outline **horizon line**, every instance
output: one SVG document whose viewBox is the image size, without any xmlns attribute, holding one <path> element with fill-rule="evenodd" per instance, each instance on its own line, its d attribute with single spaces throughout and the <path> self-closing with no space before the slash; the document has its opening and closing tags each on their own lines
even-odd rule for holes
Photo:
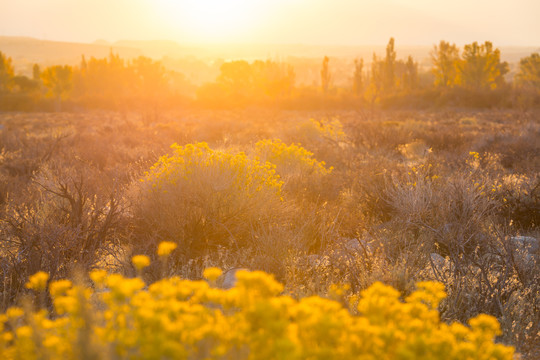
<svg viewBox="0 0 540 360">
<path fill-rule="evenodd" d="M 351 48 L 358 47 L 384 47 L 388 43 L 380 44 L 337 44 L 301 42 L 284 42 L 282 43 L 272 42 L 197 42 L 181 41 L 173 39 L 162 38 L 150 39 L 133 39 L 125 38 L 112 41 L 101 38 L 89 42 L 85 41 L 66 40 L 45 38 L 23 35 L 6 35 L 0 34 L 0 37 L 9 38 L 17 38 L 71 44 L 77 44 L 101 46 L 123 46 L 121 45 L 115 45 L 120 42 L 143 42 L 147 43 L 158 42 L 171 42 L 180 46 L 207 46 L 211 47 L 228 46 L 298 46 L 321 47 L 347 47 Z M 478 40 L 462 44 L 441 38 L 439 42 L 428 44 L 410 44 L 396 43 L 394 47 L 431 47 L 437 45 L 440 41 L 444 41 L 461 46 L 475 42 L 482 44 L 486 41 L 492 42 L 496 47 L 535 48 L 540 49 L 540 44 L 533 45 L 499 44 L 494 43 L 490 40 Z M 108 44 L 99 44 L 100 40 Z"/>
</svg>

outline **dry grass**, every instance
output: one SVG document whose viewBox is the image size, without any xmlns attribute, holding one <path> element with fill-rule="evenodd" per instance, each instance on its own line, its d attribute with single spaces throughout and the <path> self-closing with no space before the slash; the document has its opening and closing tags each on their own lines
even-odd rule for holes
<svg viewBox="0 0 540 360">
<path fill-rule="evenodd" d="M 431 278 L 443 282 L 449 295 L 440 307 L 444 318 L 464 321 L 479 313 L 491 313 L 501 321 L 504 333 L 500 340 L 512 344 L 532 359 L 539 352 L 540 310 L 540 254 L 516 246 L 515 236 L 527 236 L 539 239 L 540 189 L 539 185 L 540 115 L 533 112 L 504 111 L 376 112 L 305 112 L 258 110 L 199 111 L 147 114 L 102 112 L 65 114 L 0 114 L 0 234 L 1 268 L 0 300 L 2 309 L 16 301 L 25 290 L 22 286 L 31 272 L 46 270 L 55 278 L 69 275 L 73 264 L 86 269 L 103 265 L 128 274 L 135 273 L 128 260 L 132 254 L 151 253 L 159 240 L 170 239 L 183 244 L 165 269 L 158 262 L 143 274 L 151 281 L 170 273 L 198 279 L 206 266 L 259 269 L 274 273 L 294 296 L 323 295 L 332 297 L 331 284 L 350 284 L 345 296 L 353 295 L 378 280 L 393 285 L 405 295 L 412 291 L 414 282 Z M 218 196 L 215 190 L 227 180 L 211 172 L 203 173 L 187 188 L 178 189 L 175 202 L 187 205 L 180 208 L 170 205 L 173 196 L 141 198 L 139 179 L 175 141 L 180 145 L 206 140 L 211 148 L 253 152 L 256 141 L 279 138 L 288 144 L 297 142 L 334 170 L 325 176 L 302 173 L 285 178 L 283 202 L 264 197 L 248 203 L 240 197 Z M 344 134 L 331 130 L 332 119 L 338 119 Z M 212 218 L 222 226 L 199 226 Z M 235 246 L 232 238 L 242 239 L 241 246 Z"/>
</svg>

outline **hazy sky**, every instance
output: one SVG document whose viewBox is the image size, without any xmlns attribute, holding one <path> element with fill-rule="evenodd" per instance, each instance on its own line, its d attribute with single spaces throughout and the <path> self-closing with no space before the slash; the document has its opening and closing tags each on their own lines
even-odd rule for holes
<svg viewBox="0 0 540 360">
<path fill-rule="evenodd" d="M 113 41 L 125 39 L 136 40 L 166 39 L 186 43 L 296 43 L 334 45 L 374 45 L 385 44 L 392 35 L 398 43 L 404 45 L 431 45 L 442 39 L 462 45 L 474 41 L 490 40 L 498 46 L 511 45 L 540 46 L 540 0 L 293 0 L 0 0 L 0 36 L 29 36 L 44 39 L 70 41 L 92 42 L 98 39 Z"/>
</svg>

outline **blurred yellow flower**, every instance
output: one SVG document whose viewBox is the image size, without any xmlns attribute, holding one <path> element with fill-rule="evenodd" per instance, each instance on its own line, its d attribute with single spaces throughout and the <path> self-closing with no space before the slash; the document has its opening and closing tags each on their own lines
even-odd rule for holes
<svg viewBox="0 0 540 360">
<path fill-rule="evenodd" d="M 204 278 L 205 278 L 210 281 L 216 281 L 222 274 L 222 270 L 216 267 L 212 267 L 204 270 L 203 274 Z"/>
<path fill-rule="evenodd" d="M 42 271 L 40 271 L 30 277 L 28 282 L 25 284 L 26 288 L 35 290 L 36 291 L 42 291 L 46 289 L 48 278 L 49 280 L 49 274 L 46 273 Z"/>
<path fill-rule="evenodd" d="M 177 244 L 173 242 L 168 241 L 164 241 L 159 244 L 158 248 L 157 253 L 160 257 L 165 257 L 169 255 L 173 251 L 177 248 Z"/>
<path fill-rule="evenodd" d="M 136 269 L 140 271 L 141 270 L 150 265 L 150 260 L 147 256 L 143 255 L 136 255 L 132 257 L 132 262 Z"/>
<path fill-rule="evenodd" d="M 344 307 L 342 302 L 316 296 L 306 297 L 299 300 L 282 294 L 284 287 L 270 275 L 259 271 L 237 271 L 237 285 L 227 290 L 211 287 L 206 281 L 193 281 L 172 277 L 155 282 L 147 288 L 140 278 L 126 278 L 119 274 L 108 274 L 103 271 L 93 271 L 89 276 L 108 290 L 95 292 L 92 288 L 62 280 L 51 283 L 50 290 L 54 297 L 54 312 L 42 309 L 12 307 L 0 316 L 0 352 L 6 360 L 42 357 L 53 359 L 73 358 L 74 354 L 83 354 L 89 344 L 97 351 L 110 351 L 113 358 L 128 358 L 130 353 L 148 359 L 197 358 L 202 354 L 209 354 L 208 358 L 304 359 L 313 358 L 352 359 L 361 355 L 365 358 L 452 359 L 513 359 L 514 348 L 495 343 L 494 337 L 500 333 L 500 325 L 494 317 L 481 315 L 470 320 L 470 328 L 458 323 L 448 324 L 440 320 L 436 305 L 446 296 L 442 284 L 431 282 L 418 282 L 416 291 L 403 300 L 399 291 L 387 285 L 376 283 L 350 299 L 350 307 L 355 306 L 358 299 L 358 315 Z M 211 281 L 221 276 L 221 270 L 215 267 L 204 270 L 204 276 Z M 335 285 L 332 290 L 337 295 L 345 295 L 348 287 Z M 45 276 L 32 277 L 36 285 L 43 285 Z M 176 245 L 164 245 L 163 254 L 169 254 Z M 147 264 L 147 257 L 133 258 L 134 263 Z M 249 350 L 246 356 L 238 356 L 240 348 Z"/>
<path fill-rule="evenodd" d="M 10 319 L 15 319 L 23 316 L 24 314 L 24 310 L 19 307 L 11 307 L 7 309 L 6 314 L 7 318 Z"/>
<path fill-rule="evenodd" d="M 65 294 L 72 286 L 72 282 L 68 280 L 60 280 L 58 281 L 52 282 L 49 287 L 52 297 L 57 297 Z"/>
<path fill-rule="evenodd" d="M 89 275 L 91 279 L 96 285 L 103 285 L 105 280 L 107 276 L 107 272 L 103 270 L 95 270 L 91 272 L 90 273 Z"/>
</svg>

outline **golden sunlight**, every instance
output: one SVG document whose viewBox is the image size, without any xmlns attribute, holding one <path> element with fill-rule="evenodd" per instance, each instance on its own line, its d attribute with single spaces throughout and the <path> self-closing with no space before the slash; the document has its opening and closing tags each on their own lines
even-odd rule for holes
<svg viewBox="0 0 540 360">
<path fill-rule="evenodd" d="M 156 5 L 161 16 L 168 26 L 176 30 L 180 30 L 194 41 L 211 42 L 225 40 L 233 41 L 244 40 L 252 32 L 264 13 L 265 6 L 270 4 L 271 0 L 186 0 L 182 1 L 168 0 L 157 0 Z"/>
</svg>

